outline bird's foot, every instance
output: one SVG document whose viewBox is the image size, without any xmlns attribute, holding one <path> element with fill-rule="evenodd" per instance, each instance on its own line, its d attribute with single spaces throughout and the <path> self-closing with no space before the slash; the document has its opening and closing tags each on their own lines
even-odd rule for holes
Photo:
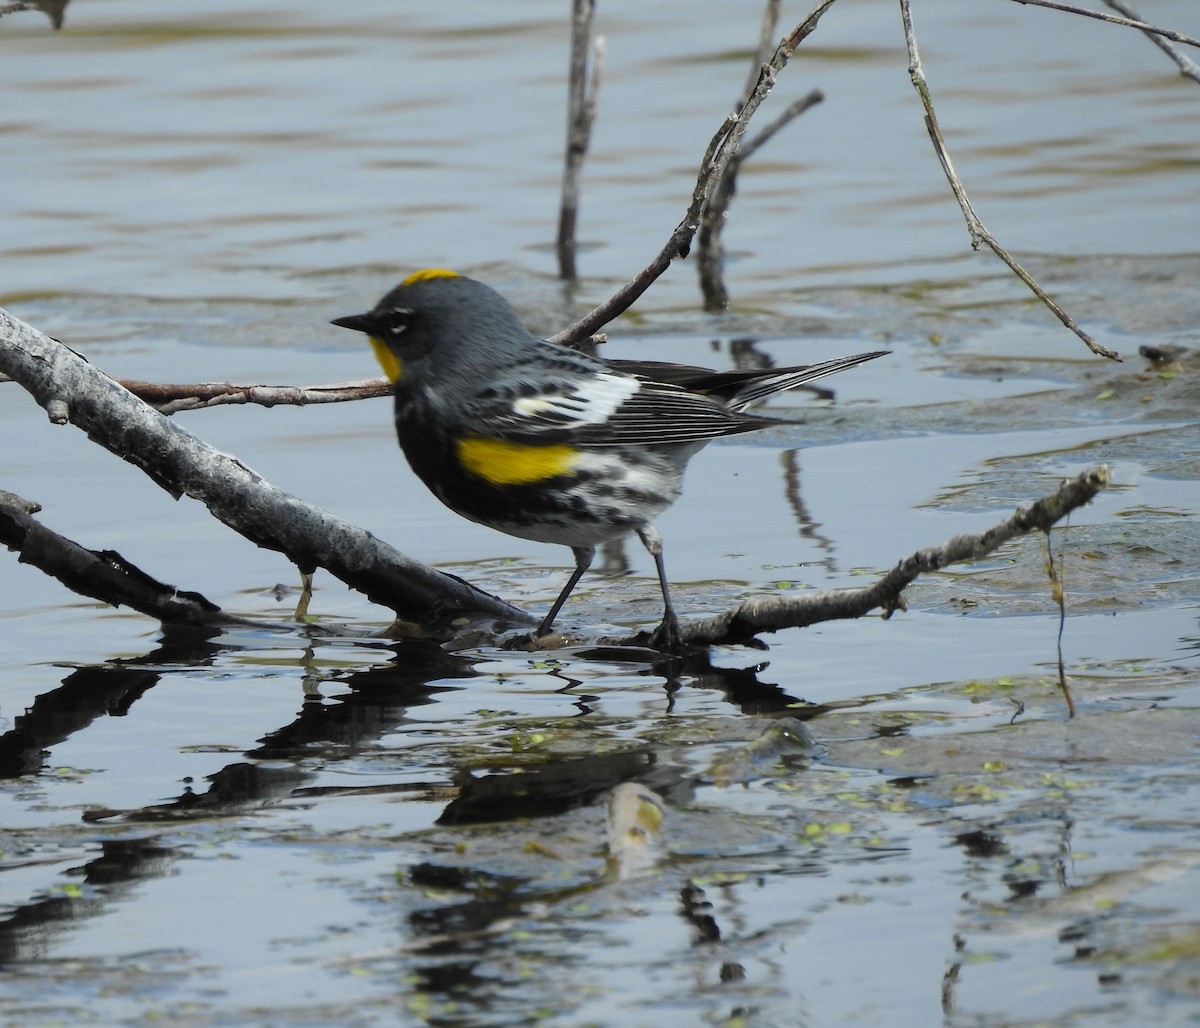
<svg viewBox="0 0 1200 1028">
<path fill-rule="evenodd" d="M 680 652 L 684 647 L 679 621 L 673 612 L 669 612 L 664 618 L 662 622 L 649 637 L 648 644 L 651 648 L 666 652 Z"/>
</svg>

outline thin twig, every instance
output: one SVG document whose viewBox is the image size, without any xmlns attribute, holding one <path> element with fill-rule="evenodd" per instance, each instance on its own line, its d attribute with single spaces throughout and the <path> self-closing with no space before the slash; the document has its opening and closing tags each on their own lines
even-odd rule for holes
<svg viewBox="0 0 1200 1028">
<path fill-rule="evenodd" d="M 1200 47 L 1200 39 L 1187 36 L 1169 29 L 1162 28 L 1131 17 L 1120 17 L 1093 10 L 1051 0 L 1013 0 L 1023 5 L 1032 5 L 1075 14 L 1114 24 L 1130 27 L 1187 45 Z"/>
<path fill-rule="evenodd" d="M 776 77 L 802 41 L 814 31 L 820 18 L 837 0 L 822 0 L 808 16 L 779 43 L 769 61 L 764 62 L 745 101 L 737 110 L 726 117 L 708 144 L 687 211 L 660 251 L 647 266 L 613 295 L 574 324 L 550 337 L 551 341 L 566 344 L 589 336 L 630 307 L 677 257 L 686 257 L 699 226 L 701 215 L 729 162 L 738 150 L 750 119 L 770 92 Z"/>
<path fill-rule="evenodd" d="M 1054 560 L 1050 528 L 1044 531 L 1046 546 L 1047 569 L 1051 587 L 1051 594 L 1058 608 L 1057 659 L 1058 682 L 1066 703 L 1069 717 L 1074 718 L 1076 711 L 1072 694 L 1066 679 L 1062 645 L 1065 628 L 1065 589 Z"/>
<path fill-rule="evenodd" d="M 761 132 L 743 145 L 739 153 L 734 154 L 714 190 L 702 214 L 696 245 L 697 271 L 705 309 L 710 312 L 724 311 L 729 306 L 729 297 L 724 278 L 724 251 L 722 235 L 730 204 L 737 188 L 737 177 L 743 162 L 785 125 L 810 105 L 809 99 L 815 94 L 810 93 L 808 98 L 793 102 L 784 113 Z M 761 21 L 759 41 L 742 96 L 749 96 L 756 85 L 763 65 L 768 61 L 778 20 L 781 0 L 767 0 Z"/>
<path fill-rule="evenodd" d="M 211 383 L 157 383 L 131 379 L 115 379 L 119 384 L 164 414 L 169 415 L 179 412 L 230 404 L 255 404 L 267 407 L 282 405 L 302 406 L 312 404 L 345 402 L 392 395 L 392 387 L 386 378 L 323 385 L 301 386 L 270 386 L 258 384 Z"/>
<path fill-rule="evenodd" d="M 925 111 L 925 122 L 937 156 L 966 221 L 973 249 L 986 244 L 1059 319 L 1069 329 L 1095 354 L 1117 361 L 1123 360 L 1119 354 L 1101 344 L 1076 324 L 1074 320 L 1048 295 L 1036 281 L 998 242 L 985 227 L 973 209 L 961 180 L 955 171 L 937 120 L 928 83 L 925 77 L 915 37 L 909 0 L 900 0 L 900 5 L 906 42 L 908 48 L 910 78 L 922 101 Z"/>
<path fill-rule="evenodd" d="M 1143 30 L 1144 34 L 1156 45 L 1172 58 L 1178 66 L 1182 75 L 1200 83 L 1200 67 L 1174 45 L 1163 38 L 1161 34 L 1155 33 L 1148 30 Z M 1107 5 L 1128 18 L 1138 21 L 1143 21 L 1141 17 L 1133 8 L 1119 0 L 1103 0 Z"/>
<path fill-rule="evenodd" d="M 590 40 L 596 0 L 574 0 L 573 6 L 569 82 L 568 127 L 556 248 L 558 257 L 560 278 L 570 280 L 576 277 L 576 237 L 579 197 L 579 178 L 590 141 L 601 80 L 604 52 L 604 41 L 602 37 L 595 39 L 590 80 L 588 74 L 588 51 L 593 47 Z"/>
<path fill-rule="evenodd" d="M 791 121 L 825 99 L 821 89 L 813 89 L 808 94 L 791 102 L 785 110 L 753 137 L 745 142 L 735 160 L 738 168 Z"/>
<path fill-rule="evenodd" d="M 724 250 L 721 237 L 729 206 L 736 191 L 738 171 L 743 157 L 735 153 L 717 184 L 703 212 L 696 240 L 696 257 L 698 278 L 706 312 L 717 312 L 727 310 L 729 303 L 729 297 L 724 278 Z M 742 94 L 748 97 L 756 86 L 761 69 L 768 59 L 778 20 L 782 0 L 767 0 L 762 15 L 759 40 Z"/>
</svg>

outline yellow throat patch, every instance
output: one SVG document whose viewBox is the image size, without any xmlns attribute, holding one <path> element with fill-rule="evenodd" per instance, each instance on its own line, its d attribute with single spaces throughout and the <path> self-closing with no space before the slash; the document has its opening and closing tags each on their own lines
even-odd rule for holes
<svg viewBox="0 0 1200 1028">
<path fill-rule="evenodd" d="M 375 355 L 389 381 L 395 384 L 402 378 L 403 368 L 395 353 L 384 343 L 374 336 L 368 336 Z"/>
<path fill-rule="evenodd" d="M 581 455 L 580 451 L 568 445 L 532 445 L 476 436 L 470 436 L 459 440 L 456 445 L 457 456 L 464 469 L 477 477 L 494 485 L 525 485 L 547 480 L 569 473 Z"/>
</svg>

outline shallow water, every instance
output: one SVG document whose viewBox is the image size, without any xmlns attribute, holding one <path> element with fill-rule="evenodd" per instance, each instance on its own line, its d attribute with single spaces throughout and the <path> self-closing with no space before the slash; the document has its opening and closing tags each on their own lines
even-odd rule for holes
<svg viewBox="0 0 1200 1028">
<path fill-rule="evenodd" d="M 943 129 L 982 218 L 1088 329 L 1129 358 L 1123 366 L 1095 360 L 986 255 L 974 254 L 927 141 L 892 2 L 839 3 L 780 78 L 776 102 L 820 85 L 827 96 L 746 168 L 727 231 L 732 312 L 701 315 L 692 267 L 680 262 L 615 326 L 606 353 L 731 366 L 741 336 L 778 364 L 884 347 L 894 354 L 833 379 L 834 403 L 789 395 L 772 408 L 798 425 L 707 449 L 693 461 L 684 497 L 661 521 L 679 606 L 694 617 L 761 591 L 859 585 L 914 550 L 989 525 L 1088 466 L 1109 463 L 1115 485 L 1052 537 L 1068 593 L 1063 654 L 1081 716 L 1068 723 L 1055 680 L 1057 621 L 1037 538 L 914 584 L 906 613 L 767 635 L 768 651 L 726 647 L 680 664 L 640 651 L 446 652 L 376 638 L 388 614 L 321 574 L 312 612 L 347 637 L 247 629 L 198 638 L 77 597 L 11 557 L 0 568 L 0 1014 L 6 1023 L 189 1024 L 1116 1024 L 1189 1022 L 1200 1014 L 1195 962 L 1200 922 L 1200 790 L 1196 782 L 1200 577 L 1196 362 L 1159 375 L 1134 356 L 1142 343 L 1196 343 L 1199 89 L 1135 32 L 1016 4 L 917 0 L 917 31 Z M 207 4 L 191 12 L 135 0 L 71 4 L 60 34 L 37 12 L 0 18 L 0 303 L 114 374 L 168 381 L 330 382 L 373 375 L 369 352 L 326 321 L 361 308 L 413 267 L 447 265 L 487 278 L 537 331 L 555 331 L 650 259 L 682 212 L 699 154 L 742 85 L 759 16 L 713 2 L 598 12 L 609 53 L 595 142 L 585 172 L 579 284 L 556 283 L 551 249 L 562 138 L 566 24 L 532 3 L 383 14 L 377 3 Z M 449 518 L 403 466 L 384 400 L 296 409 L 219 408 L 176 417 L 277 484 L 533 611 L 542 610 L 561 585 L 567 554 Z M 12 385 L 0 387 L 3 487 L 41 503 L 46 525 L 249 617 L 284 618 L 294 600 L 295 571 L 44 415 Z M 628 573 L 589 576 L 564 617 L 589 632 L 651 624 L 657 613 L 650 560 L 628 545 Z M 607 804 L 621 782 L 652 790 L 664 813 L 641 852 L 622 849 Z M 1163 0 L 1146 17 L 1200 36 L 1192 3 Z"/>
</svg>

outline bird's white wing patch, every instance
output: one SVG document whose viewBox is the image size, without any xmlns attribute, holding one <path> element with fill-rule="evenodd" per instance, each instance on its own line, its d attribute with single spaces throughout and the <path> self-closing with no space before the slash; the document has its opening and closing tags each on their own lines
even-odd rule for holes
<svg viewBox="0 0 1200 1028">
<path fill-rule="evenodd" d="M 642 387 L 638 380 L 623 375 L 601 372 L 575 382 L 575 388 L 566 393 L 520 398 L 513 402 L 512 409 L 520 417 L 532 419 L 552 419 L 566 427 L 573 423 L 580 425 L 601 424 L 607 420 Z"/>
</svg>

